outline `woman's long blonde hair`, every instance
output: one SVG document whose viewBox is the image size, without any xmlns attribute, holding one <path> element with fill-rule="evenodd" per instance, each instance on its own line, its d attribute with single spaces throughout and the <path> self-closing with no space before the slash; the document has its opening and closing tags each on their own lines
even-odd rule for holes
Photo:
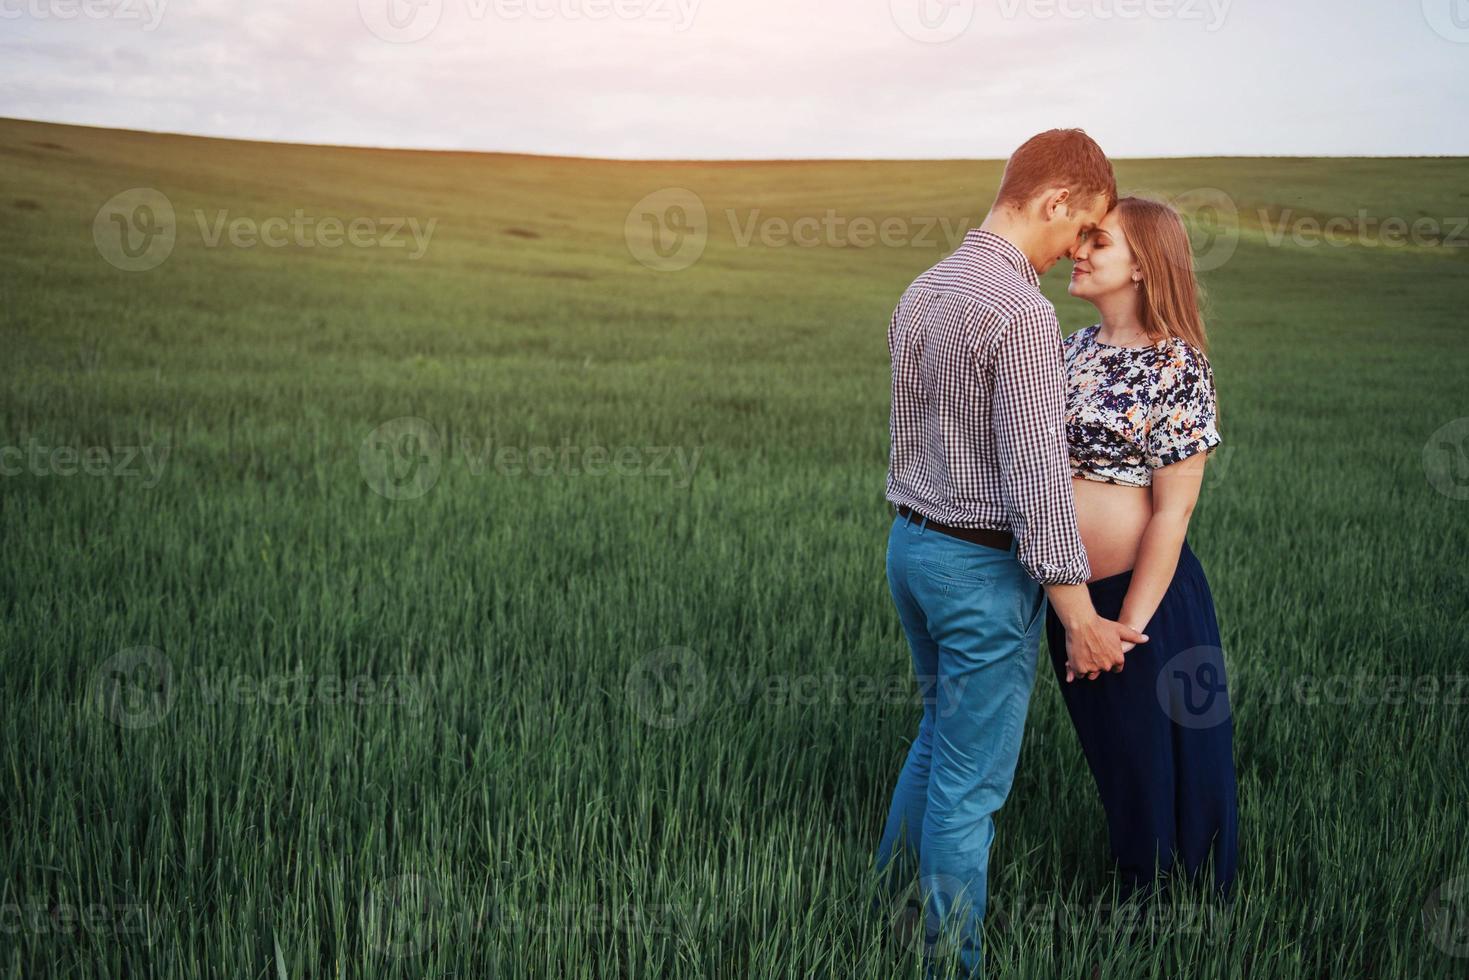
<svg viewBox="0 0 1469 980">
<path fill-rule="evenodd" d="M 1178 212 L 1167 203 L 1131 195 L 1118 201 L 1118 218 L 1130 249 L 1144 276 L 1139 286 L 1142 326 L 1154 342 L 1169 336 L 1180 337 L 1201 353 L 1207 354 L 1207 340 L 1201 308 L 1202 298 L 1194 267 L 1193 254 L 1187 231 Z"/>
</svg>

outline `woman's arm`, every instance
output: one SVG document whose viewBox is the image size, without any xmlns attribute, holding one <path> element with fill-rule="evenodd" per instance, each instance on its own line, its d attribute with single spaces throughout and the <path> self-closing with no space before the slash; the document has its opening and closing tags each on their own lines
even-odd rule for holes
<svg viewBox="0 0 1469 980">
<path fill-rule="evenodd" d="M 1175 573 L 1190 519 L 1199 495 L 1207 452 L 1201 452 L 1175 463 L 1155 469 L 1152 474 L 1152 496 L 1153 514 L 1142 536 L 1130 584 L 1118 621 L 1141 631 L 1157 609 Z"/>
</svg>

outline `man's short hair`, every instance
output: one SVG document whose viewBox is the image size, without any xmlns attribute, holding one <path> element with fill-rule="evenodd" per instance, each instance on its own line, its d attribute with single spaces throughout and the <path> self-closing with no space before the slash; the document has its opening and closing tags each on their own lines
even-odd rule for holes
<svg viewBox="0 0 1469 980">
<path fill-rule="evenodd" d="M 1075 207 L 1087 207 L 1099 195 L 1105 196 L 1108 210 L 1116 205 L 1118 198 L 1115 176 L 1110 162 L 1097 143 L 1081 129 L 1052 129 L 1034 136 L 1017 149 L 1007 163 L 996 200 L 997 205 L 1023 207 L 1048 188 L 1069 188 L 1072 194 Z"/>
</svg>

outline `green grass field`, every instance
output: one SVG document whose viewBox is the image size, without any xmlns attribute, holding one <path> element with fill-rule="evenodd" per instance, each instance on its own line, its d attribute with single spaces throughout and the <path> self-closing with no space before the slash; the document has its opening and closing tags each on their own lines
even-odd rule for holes
<svg viewBox="0 0 1469 980">
<path fill-rule="evenodd" d="M 15 977 L 918 977 L 921 962 L 865 904 L 867 876 L 891 789 L 919 715 L 906 649 L 884 582 L 888 314 L 908 281 L 949 251 L 944 229 L 979 224 L 1002 169 L 998 162 L 640 163 L 248 144 L 0 121 L 0 318 L 6 367 L 0 405 L 3 531 L 0 964 Z M 1238 215 L 1198 212 L 1223 434 L 1189 537 L 1212 582 L 1231 670 L 1242 818 L 1240 895 L 1228 910 L 1180 897 L 1131 934 L 1113 906 L 1101 810 L 1052 678 L 1040 672 L 1015 790 L 999 821 L 986 942 L 996 977 L 1438 977 L 1469 974 L 1469 499 L 1465 454 L 1469 255 L 1453 216 L 1469 214 L 1469 161 L 1203 159 L 1117 163 L 1123 190 L 1175 194 L 1216 187 Z M 131 272 L 113 221 L 102 205 L 130 188 L 153 188 L 175 211 L 176 242 L 159 266 Z M 703 255 L 653 253 L 637 202 L 670 187 L 693 191 L 709 215 Z M 357 246 L 232 243 L 229 221 L 288 223 L 299 209 L 308 221 L 365 219 Z M 1350 244 L 1313 244 L 1300 221 L 1359 217 L 1431 222 L 1402 247 L 1354 231 Z M 1094 322 L 1065 292 L 1065 262 L 1044 281 L 1067 332 Z M 846 231 L 801 231 L 807 244 L 783 244 L 780 223 L 835 215 Z M 433 233 L 418 259 L 386 234 L 410 218 Z M 860 248 L 856 220 L 889 226 L 888 242 Z"/>
</svg>

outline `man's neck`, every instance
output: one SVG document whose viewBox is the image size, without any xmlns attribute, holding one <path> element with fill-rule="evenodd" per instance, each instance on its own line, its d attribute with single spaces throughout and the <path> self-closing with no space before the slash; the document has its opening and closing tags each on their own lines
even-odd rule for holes
<svg viewBox="0 0 1469 980">
<path fill-rule="evenodd" d="M 1030 223 L 1020 215 L 1012 210 L 996 208 L 990 211 L 980 226 L 980 230 L 993 234 L 1005 239 L 1018 249 L 1029 261 L 1033 269 L 1039 269 L 1040 263 L 1034 235 L 1030 229 Z"/>
</svg>

